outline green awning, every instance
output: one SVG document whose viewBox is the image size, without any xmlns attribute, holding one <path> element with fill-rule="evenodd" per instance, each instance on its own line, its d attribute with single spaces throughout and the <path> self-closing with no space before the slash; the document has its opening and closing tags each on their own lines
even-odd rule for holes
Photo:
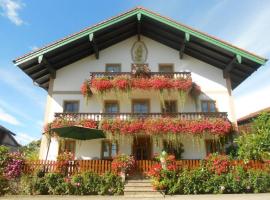
<svg viewBox="0 0 270 200">
<path fill-rule="evenodd" d="M 87 128 L 80 126 L 65 126 L 67 127 L 53 128 L 52 131 L 56 133 L 57 133 L 59 137 L 75 139 L 82 140 L 89 140 L 94 139 L 105 138 L 105 135 L 103 131 L 98 129 Z"/>
</svg>

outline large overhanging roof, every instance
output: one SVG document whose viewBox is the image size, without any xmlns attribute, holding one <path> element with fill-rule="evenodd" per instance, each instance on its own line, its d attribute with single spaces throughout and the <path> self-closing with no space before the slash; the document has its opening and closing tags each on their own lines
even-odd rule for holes
<svg viewBox="0 0 270 200">
<path fill-rule="evenodd" d="M 16 59 L 13 62 L 28 75 L 41 87 L 47 90 L 48 89 L 50 77 L 55 78 L 57 70 L 83 58 L 90 55 L 94 54 L 98 60 L 99 51 L 135 35 L 143 35 L 159 42 L 179 51 L 180 58 L 184 59 L 182 54 L 186 54 L 210 64 L 220 69 L 224 70 L 224 76 L 230 75 L 232 83 L 232 88 L 236 87 L 268 60 L 239 48 L 228 43 L 167 18 L 146 9 L 139 7 L 115 17 L 83 30 L 46 46 Z"/>
</svg>

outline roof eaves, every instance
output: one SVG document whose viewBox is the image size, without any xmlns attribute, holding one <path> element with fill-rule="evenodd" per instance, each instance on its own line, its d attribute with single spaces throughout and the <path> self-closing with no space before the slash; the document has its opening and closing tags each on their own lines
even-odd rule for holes
<svg viewBox="0 0 270 200">
<path fill-rule="evenodd" d="M 194 29 L 169 18 L 160 15 L 144 8 L 142 8 L 142 14 L 143 14 L 149 17 L 157 20 L 161 22 L 185 32 L 196 37 L 215 45 L 232 52 L 238 55 L 242 56 L 262 65 L 266 63 L 268 59 L 262 57 L 235 46 L 227 42 L 210 35 Z"/>
<path fill-rule="evenodd" d="M 136 14 L 140 13 L 144 15 L 159 21 L 191 35 L 201 39 L 215 45 L 241 56 L 249 59 L 257 63 L 262 65 L 266 63 L 267 59 L 264 58 L 237 47 L 231 44 L 219 39 L 202 32 L 196 30 L 166 17 L 164 17 L 156 13 L 141 7 L 137 7 L 133 9 L 119 15 L 87 28 L 81 31 L 64 38 L 48 45 L 35 51 L 20 57 L 19 57 L 13 61 L 16 65 L 20 65 L 20 64 L 39 56 L 66 44 L 94 32 L 125 19 Z"/>
<path fill-rule="evenodd" d="M 121 14 L 111 18 L 103 21 L 99 23 L 84 29 L 78 32 L 61 39 L 56 41 L 41 48 L 24 55 L 17 58 L 13 60 L 13 63 L 17 65 L 21 65 L 20 64 L 39 56 L 44 54 L 68 43 L 76 40 L 82 37 L 92 33 L 113 24 L 123 20 L 138 13 L 138 11 L 142 8 L 137 7 L 133 9 Z"/>
</svg>

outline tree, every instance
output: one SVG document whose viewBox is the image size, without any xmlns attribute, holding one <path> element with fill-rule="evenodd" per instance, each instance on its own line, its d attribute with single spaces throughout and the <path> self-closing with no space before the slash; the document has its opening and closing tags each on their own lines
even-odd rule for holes
<svg viewBox="0 0 270 200">
<path fill-rule="evenodd" d="M 266 160 L 270 159 L 270 113 L 263 113 L 256 118 L 253 122 L 252 128 L 250 133 L 244 133 L 241 135 L 236 139 L 236 143 L 238 144 L 238 154 L 239 158 L 246 160 Z"/>
<path fill-rule="evenodd" d="M 25 157 L 25 159 L 30 160 L 38 160 L 39 152 L 40 148 L 41 140 L 36 140 L 31 142 L 27 145 L 21 147 L 20 150 L 24 155 Z"/>
</svg>

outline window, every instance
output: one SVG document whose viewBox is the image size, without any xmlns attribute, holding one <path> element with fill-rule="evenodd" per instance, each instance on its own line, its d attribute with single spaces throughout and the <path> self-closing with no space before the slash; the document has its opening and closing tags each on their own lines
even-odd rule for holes
<svg viewBox="0 0 270 200">
<path fill-rule="evenodd" d="M 117 101 L 105 101 L 104 106 L 104 112 L 107 113 L 118 113 L 119 111 L 119 105 Z"/>
<path fill-rule="evenodd" d="M 106 140 L 102 142 L 102 159 L 111 159 L 115 156 L 117 155 L 118 151 L 118 146 L 116 142 L 113 142 Z"/>
<path fill-rule="evenodd" d="M 174 155 L 176 160 L 182 159 L 182 153 L 184 152 L 183 145 L 182 143 L 178 144 L 178 145 L 176 148 L 172 143 L 172 142 L 164 140 L 163 143 L 163 150 L 167 152 L 169 154 L 170 154 Z"/>
<path fill-rule="evenodd" d="M 205 140 L 206 149 L 206 153 L 207 155 L 211 153 L 217 153 L 215 152 L 222 153 L 224 152 L 224 148 L 223 144 L 219 143 L 221 142 L 219 141 L 208 139 L 209 140 Z"/>
<path fill-rule="evenodd" d="M 106 72 L 121 72 L 121 65 L 119 64 L 106 64 Z"/>
<path fill-rule="evenodd" d="M 164 102 L 165 106 L 165 108 L 162 107 L 162 113 L 176 113 L 177 111 L 177 101 L 173 100 L 171 101 L 166 101 Z"/>
<path fill-rule="evenodd" d="M 75 113 L 79 111 L 79 101 L 64 101 L 64 112 L 71 113 Z"/>
<path fill-rule="evenodd" d="M 132 112 L 135 113 L 149 113 L 149 101 L 147 100 L 133 100 L 132 105 Z"/>
<path fill-rule="evenodd" d="M 159 72 L 174 72 L 173 65 L 171 64 L 160 64 L 159 67 Z"/>
<path fill-rule="evenodd" d="M 209 101 L 202 101 L 201 105 L 202 107 L 202 112 L 215 112 L 217 111 L 215 103 L 215 101 L 207 100 Z"/>
<path fill-rule="evenodd" d="M 65 152 L 69 152 L 73 154 L 75 153 L 75 141 L 73 140 L 65 140 L 64 143 L 64 147 L 63 151 Z"/>
</svg>

